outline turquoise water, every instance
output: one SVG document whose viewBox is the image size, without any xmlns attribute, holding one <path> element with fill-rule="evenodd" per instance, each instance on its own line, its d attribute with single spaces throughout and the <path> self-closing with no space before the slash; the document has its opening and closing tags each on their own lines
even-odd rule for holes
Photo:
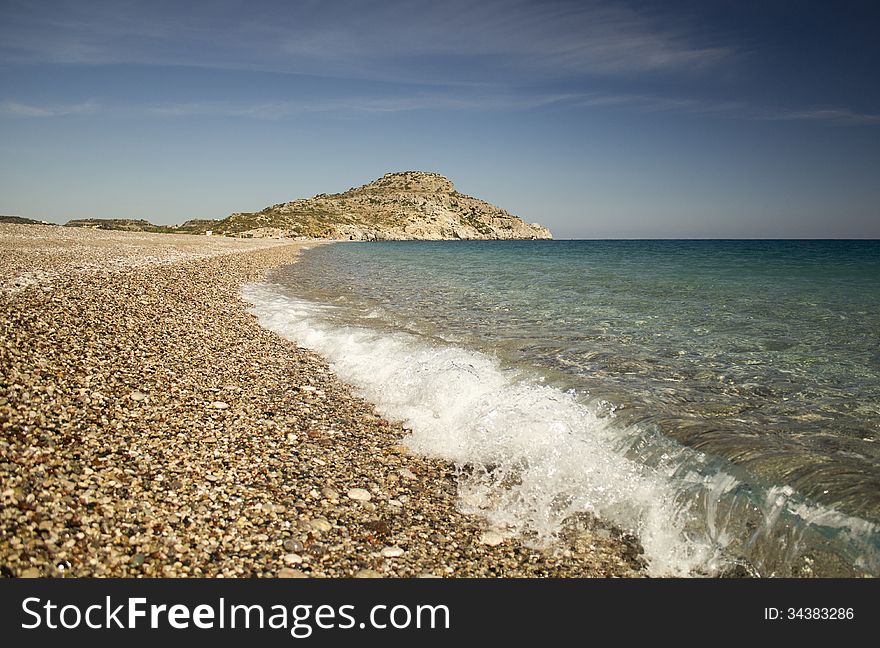
<svg viewBox="0 0 880 648">
<path fill-rule="evenodd" d="M 880 241 L 530 241 L 526 242 L 398 242 L 321 246 L 305 253 L 300 263 L 275 272 L 257 292 L 245 292 L 266 324 L 327 355 L 341 374 L 390 415 L 408 422 L 413 447 L 469 467 L 462 477 L 462 506 L 485 514 L 493 524 L 539 543 L 551 540 L 566 515 L 589 509 L 639 534 L 656 573 L 723 573 L 733 566 L 760 575 L 880 575 Z"/>
</svg>

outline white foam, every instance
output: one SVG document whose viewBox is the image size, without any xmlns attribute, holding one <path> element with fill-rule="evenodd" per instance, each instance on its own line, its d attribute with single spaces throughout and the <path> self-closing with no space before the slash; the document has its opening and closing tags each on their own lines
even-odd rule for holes
<svg viewBox="0 0 880 648">
<path fill-rule="evenodd" d="M 718 552 L 713 542 L 688 537 L 689 508 L 677 498 L 675 488 L 661 471 L 630 461 L 618 450 L 621 432 L 594 414 L 573 395 L 539 383 L 503 367 L 491 356 L 453 346 L 441 346 L 410 334 L 381 332 L 366 328 L 331 324 L 324 316 L 331 307 L 288 297 L 270 283 L 245 286 L 242 293 L 263 326 L 325 356 L 342 379 L 353 385 L 387 417 L 403 421 L 412 431 L 405 443 L 415 451 L 447 459 L 464 468 L 459 491 L 465 508 L 483 514 L 493 526 L 515 532 L 541 543 L 552 539 L 567 515 L 586 510 L 636 533 L 645 549 L 650 573 L 657 575 L 685 575 L 711 564 Z"/>
</svg>

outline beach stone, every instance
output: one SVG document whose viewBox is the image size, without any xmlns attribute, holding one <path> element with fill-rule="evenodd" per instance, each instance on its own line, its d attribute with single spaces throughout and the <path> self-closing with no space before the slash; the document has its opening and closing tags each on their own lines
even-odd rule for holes
<svg viewBox="0 0 880 648">
<path fill-rule="evenodd" d="M 145 559 L 145 555 L 142 553 L 137 553 L 131 557 L 130 564 L 134 567 L 139 567 L 144 563 Z"/>
<path fill-rule="evenodd" d="M 226 402 L 220 401 L 215 401 L 210 404 L 211 409 L 212 408 L 222 410 L 229 408 L 229 406 Z"/>
<path fill-rule="evenodd" d="M 277 576 L 279 578 L 310 578 L 307 574 L 300 570 L 291 568 L 283 568 L 278 571 Z"/>
<path fill-rule="evenodd" d="M 316 559 L 320 559 L 328 553 L 327 548 L 320 544 L 315 543 L 309 546 L 306 551 L 307 551 L 309 555 Z"/>
<path fill-rule="evenodd" d="M 480 543 L 490 546 L 496 546 L 500 544 L 504 541 L 504 537 L 499 533 L 495 531 L 487 531 L 482 533 L 479 539 Z"/>
<path fill-rule="evenodd" d="M 382 574 L 377 571 L 370 569 L 362 569 L 354 574 L 354 578 L 382 578 Z"/>
<path fill-rule="evenodd" d="M 294 553 L 300 553 L 303 549 L 303 544 L 299 540 L 293 539 L 288 539 L 284 541 L 283 546 L 286 551 Z"/>
<path fill-rule="evenodd" d="M 20 578 L 37 578 L 41 577 L 41 573 L 39 569 L 35 568 L 28 568 L 21 573 Z"/>
<path fill-rule="evenodd" d="M 283 561 L 287 564 L 301 564 L 303 561 L 303 557 L 296 553 L 290 553 L 283 556 Z"/>
<path fill-rule="evenodd" d="M 324 519 L 318 518 L 312 520 L 308 523 L 311 530 L 319 533 L 323 533 L 329 531 L 333 528 L 331 523 Z"/>
<path fill-rule="evenodd" d="M 133 391 L 130 395 L 131 399 L 137 402 L 145 401 L 148 395 L 140 391 Z"/>
<path fill-rule="evenodd" d="M 416 475 L 413 472 L 406 468 L 402 468 L 404 469 L 399 470 L 399 475 L 403 478 L 409 480 L 413 480 L 417 479 Z"/>
<path fill-rule="evenodd" d="M 358 501 L 369 501 L 372 497 L 371 493 L 365 489 L 357 488 L 352 488 L 347 493 L 347 497 L 353 500 Z"/>
<path fill-rule="evenodd" d="M 377 519 L 365 523 L 364 527 L 373 533 L 381 537 L 387 536 L 391 534 L 392 530 L 390 522 L 386 519 Z"/>
<path fill-rule="evenodd" d="M 335 490 L 326 486 L 322 491 L 323 496 L 328 499 L 339 499 L 339 493 Z"/>
<path fill-rule="evenodd" d="M 381 555 L 386 558 L 391 558 L 398 557 L 404 554 L 404 550 L 398 546 L 389 546 L 382 549 Z"/>
</svg>

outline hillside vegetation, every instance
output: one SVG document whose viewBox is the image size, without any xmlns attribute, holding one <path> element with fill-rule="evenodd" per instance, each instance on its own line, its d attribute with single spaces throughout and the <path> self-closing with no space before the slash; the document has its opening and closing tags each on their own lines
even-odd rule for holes
<svg viewBox="0 0 880 648">
<path fill-rule="evenodd" d="M 274 205 L 256 212 L 234 213 L 221 220 L 190 220 L 179 226 L 160 227 L 143 220 L 71 221 L 68 225 L 144 231 L 173 231 L 181 233 L 203 234 L 208 231 L 217 234 L 254 237 L 294 237 L 360 240 L 406 240 L 483 239 L 552 239 L 550 231 L 537 224 L 529 224 L 505 210 L 484 201 L 458 192 L 451 181 L 440 174 L 414 171 L 388 173 L 376 181 L 336 194 L 324 194 Z"/>
</svg>

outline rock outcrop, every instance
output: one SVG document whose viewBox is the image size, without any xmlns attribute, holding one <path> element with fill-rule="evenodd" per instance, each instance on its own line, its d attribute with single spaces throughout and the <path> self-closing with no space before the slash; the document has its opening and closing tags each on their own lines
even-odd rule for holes
<svg viewBox="0 0 880 648">
<path fill-rule="evenodd" d="M 387 174 L 374 182 L 337 194 L 324 194 L 271 206 L 258 212 L 233 214 L 221 221 L 209 222 L 201 221 L 195 229 L 212 229 L 214 233 L 256 236 L 277 236 L 363 240 L 414 240 L 483 239 L 552 239 L 549 230 L 537 224 L 529 224 L 505 210 L 481 200 L 457 192 L 452 182 L 441 174 L 412 171 Z M 188 222 L 180 228 L 191 230 Z"/>
</svg>

